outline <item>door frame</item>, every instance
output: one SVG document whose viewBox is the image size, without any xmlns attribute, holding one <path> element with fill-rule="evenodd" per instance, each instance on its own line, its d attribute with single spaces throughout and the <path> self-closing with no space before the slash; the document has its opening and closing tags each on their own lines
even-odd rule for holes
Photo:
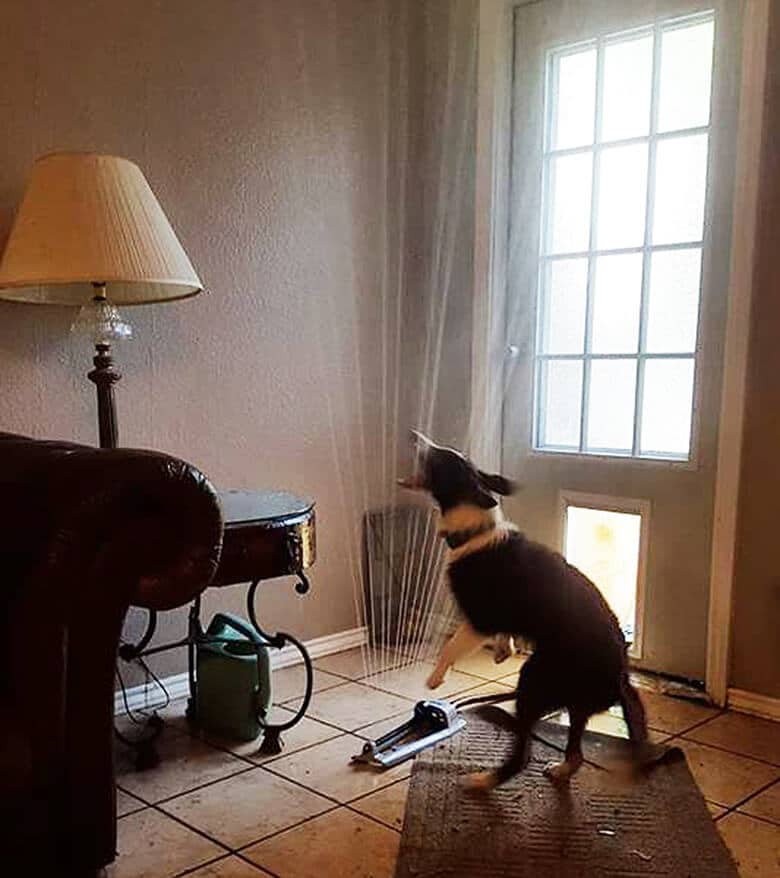
<svg viewBox="0 0 780 878">
<path fill-rule="evenodd" d="M 713 520 L 705 678 L 706 692 L 717 705 L 725 706 L 728 696 L 736 537 L 752 299 L 759 186 L 759 174 L 763 129 L 763 109 L 767 60 L 770 0 L 745 0 L 742 39 L 739 111 L 731 252 Z M 514 30 L 514 9 L 527 4 L 518 0 L 478 0 L 477 133 L 475 196 L 474 278 L 470 436 L 483 435 L 470 449 L 486 465 L 500 467 L 503 406 L 504 367 L 509 353 L 503 331 L 509 216 L 510 151 L 507 133 L 510 129 Z"/>
</svg>

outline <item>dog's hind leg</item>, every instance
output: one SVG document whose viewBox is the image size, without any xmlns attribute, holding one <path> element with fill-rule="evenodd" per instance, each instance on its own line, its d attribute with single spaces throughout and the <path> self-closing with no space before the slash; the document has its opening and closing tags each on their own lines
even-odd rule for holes
<svg viewBox="0 0 780 878">
<path fill-rule="evenodd" d="M 665 751 L 665 747 L 650 742 L 648 736 L 645 709 L 638 692 L 629 680 L 628 673 L 624 673 L 621 679 L 619 699 L 628 729 L 634 763 L 638 768 L 647 767 L 656 761 Z"/>
<path fill-rule="evenodd" d="M 469 775 L 465 780 L 465 784 L 468 788 L 476 790 L 488 790 L 508 780 L 523 770 L 528 763 L 531 732 L 538 721 L 547 711 L 559 705 L 551 704 L 544 664 L 537 652 L 522 666 L 516 694 L 517 709 L 516 740 L 511 754 L 498 769 Z"/>
<path fill-rule="evenodd" d="M 589 716 L 587 712 L 573 708 L 569 708 L 569 716 L 570 722 L 568 738 L 565 754 L 565 761 L 558 763 L 550 763 L 545 767 L 544 772 L 554 783 L 566 783 L 579 769 L 584 761 L 581 746 L 582 738 Z"/>
<path fill-rule="evenodd" d="M 497 769 L 471 774 L 464 778 L 464 785 L 470 790 L 488 791 L 518 774 L 526 767 L 530 756 L 530 742 L 532 729 L 545 711 L 541 706 L 529 709 L 527 705 L 522 709 L 518 709 L 516 733 L 516 738 L 513 750 L 509 757 Z"/>
</svg>

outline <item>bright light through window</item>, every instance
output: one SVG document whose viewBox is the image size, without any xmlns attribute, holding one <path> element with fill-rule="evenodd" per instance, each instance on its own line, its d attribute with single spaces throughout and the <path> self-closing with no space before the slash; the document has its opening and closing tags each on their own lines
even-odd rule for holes
<svg viewBox="0 0 780 878">
<path fill-rule="evenodd" d="M 641 514 L 617 512 L 569 505 L 566 510 L 566 541 L 564 552 L 566 559 L 579 569 L 595 583 L 616 615 L 627 640 L 634 641 L 640 552 Z"/>
<path fill-rule="evenodd" d="M 647 28 L 609 36 L 549 53 L 544 167 L 545 187 L 535 372 L 536 397 L 535 448 L 546 450 L 686 460 L 690 457 L 708 158 L 714 26 L 713 13 L 663 22 Z"/>
</svg>

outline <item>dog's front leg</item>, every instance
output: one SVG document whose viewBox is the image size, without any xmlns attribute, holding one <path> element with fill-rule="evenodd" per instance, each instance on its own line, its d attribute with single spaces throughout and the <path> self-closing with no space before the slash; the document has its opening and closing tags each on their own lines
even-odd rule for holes
<svg viewBox="0 0 780 878">
<path fill-rule="evenodd" d="M 478 632 L 467 622 L 463 622 L 445 645 L 441 653 L 436 666 L 428 678 L 427 683 L 429 688 L 434 689 L 442 684 L 449 669 L 455 662 L 470 655 L 483 645 L 488 638 Z"/>
<path fill-rule="evenodd" d="M 494 647 L 494 660 L 496 664 L 502 663 L 510 657 L 515 655 L 516 649 L 514 639 L 511 634 L 499 634 L 495 636 Z"/>
</svg>

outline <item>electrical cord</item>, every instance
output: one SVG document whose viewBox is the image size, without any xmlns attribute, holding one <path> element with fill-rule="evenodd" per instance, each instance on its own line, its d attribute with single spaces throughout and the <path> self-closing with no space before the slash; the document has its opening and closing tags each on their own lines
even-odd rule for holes
<svg viewBox="0 0 780 878">
<path fill-rule="evenodd" d="M 165 696 L 165 703 L 154 707 L 151 714 L 136 714 L 130 707 L 127 695 L 127 688 L 118 664 L 115 668 L 116 676 L 119 682 L 125 713 L 131 723 L 137 726 L 142 726 L 150 730 L 149 734 L 136 739 L 131 738 L 123 734 L 115 725 L 114 730 L 115 736 L 118 740 L 135 753 L 135 768 L 140 771 L 156 766 L 159 762 L 155 744 L 161 733 L 164 726 L 164 720 L 156 712 L 160 709 L 164 709 L 171 703 L 170 695 L 167 689 L 160 679 L 142 658 L 136 656 L 135 660 L 143 670 L 146 677 L 145 688 L 148 693 L 150 677 Z"/>
</svg>

